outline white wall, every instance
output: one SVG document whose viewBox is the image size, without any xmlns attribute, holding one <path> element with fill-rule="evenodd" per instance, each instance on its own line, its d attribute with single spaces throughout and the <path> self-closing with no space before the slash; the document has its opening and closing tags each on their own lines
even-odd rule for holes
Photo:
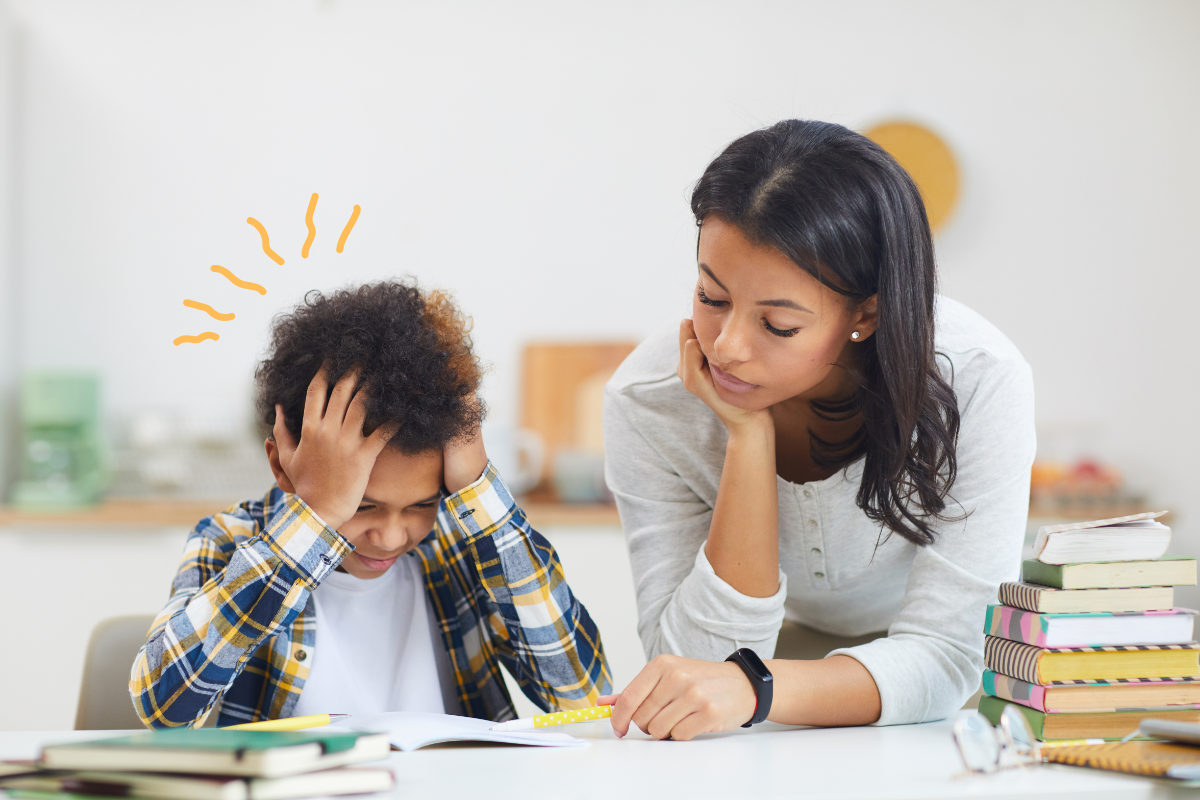
<svg viewBox="0 0 1200 800">
<path fill-rule="evenodd" d="M 7 4 L 0 0 L 0 498 L 12 474 L 16 462 L 13 443 L 16 438 L 15 409 L 16 378 L 19 372 L 19 332 L 18 307 L 19 275 L 16 262 L 16 233 L 17 211 L 15 202 L 17 181 L 17 110 L 19 106 L 18 83 L 18 33 Z"/>
<path fill-rule="evenodd" d="M 515 420 L 518 348 L 533 338 L 641 336 L 687 312 L 694 242 L 686 195 L 708 160 L 734 136 L 786 116 L 820 117 L 858 127 L 896 115 L 925 120 L 956 148 L 965 173 L 963 203 L 939 243 L 945 290 L 999 324 L 1035 367 L 1040 423 L 1096 431 L 1093 444 L 1174 512 L 1182 550 L 1200 549 L 1195 491 L 1200 434 L 1191 304 L 1200 286 L 1196 249 L 1200 59 L 1200 6 L 1192 2 L 801 2 L 521 3 L 213 2 L 202 4 L 20 0 L 12 4 L 29 40 L 22 75 L 21 303 L 25 364 L 98 369 L 113 412 L 181 403 L 227 415 L 247 414 L 252 367 L 271 315 L 295 302 L 304 290 L 405 273 L 454 290 L 477 324 L 479 349 L 495 366 L 485 389 L 497 419 Z M 313 256 L 300 260 L 305 205 L 312 191 L 321 193 Z M 269 287 L 265 298 L 233 288 L 206 270 L 216 263 Z M 287 262 L 282 268 L 264 257 L 246 216 L 262 219 Z M 187 297 L 239 314 L 235 323 L 216 323 L 180 304 Z M 364 209 L 344 254 L 334 255 L 333 243 L 355 202 Z M 217 329 L 221 342 L 172 347 L 175 335 Z"/>
</svg>

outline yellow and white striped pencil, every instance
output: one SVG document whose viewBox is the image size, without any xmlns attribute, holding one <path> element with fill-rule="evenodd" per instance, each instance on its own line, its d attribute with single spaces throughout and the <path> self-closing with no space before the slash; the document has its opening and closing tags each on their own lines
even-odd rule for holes
<svg viewBox="0 0 1200 800">
<path fill-rule="evenodd" d="M 527 730 L 602 719 L 611 717 L 612 707 L 606 705 L 539 715 L 529 718 L 511 720 L 494 725 L 490 730 L 496 731 L 515 730 Z"/>
</svg>

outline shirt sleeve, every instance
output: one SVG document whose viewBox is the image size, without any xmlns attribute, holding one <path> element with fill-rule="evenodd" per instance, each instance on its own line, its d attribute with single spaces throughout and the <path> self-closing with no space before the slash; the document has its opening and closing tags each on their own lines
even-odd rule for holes
<svg viewBox="0 0 1200 800">
<path fill-rule="evenodd" d="M 777 593 L 761 599 L 740 593 L 717 575 L 703 553 L 712 520 L 712 509 L 654 447 L 630 419 L 623 405 L 628 402 L 618 391 L 607 390 L 604 408 L 604 432 L 606 452 L 606 480 L 617 502 L 632 565 L 639 619 L 638 630 L 648 660 L 664 653 L 719 662 L 741 647 L 752 648 L 762 659 L 772 658 L 783 617 L 788 581 L 781 569 Z"/>
<path fill-rule="evenodd" d="M 979 686 L 983 667 L 983 624 L 986 604 L 994 602 L 1000 582 L 1017 578 L 1028 515 L 1030 471 L 1036 449 L 1032 374 L 1023 360 L 991 367 L 962 410 L 958 450 L 958 473 L 946 514 L 963 518 L 938 525 L 935 544 L 917 549 L 899 611 L 885 638 L 829 654 L 852 656 L 869 670 L 879 690 L 883 707 L 877 725 L 913 723 L 944 718 L 953 714 Z"/>
<path fill-rule="evenodd" d="M 299 497 L 285 495 L 262 530 L 243 508 L 205 518 L 189 535 L 168 603 L 157 616 L 132 666 L 129 688 L 138 715 L 147 726 L 161 728 L 200 725 L 216 701 L 238 675 L 250 654 L 267 638 L 290 625 L 306 604 L 309 595 L 353 548 L 339 533 L 328 527 Z"/>
<path fill-rule="evenodd" d="M 549 542 L 532 528 L 490 461 L 480 479 L 445 500 L 450 517 L 471 553 L 477 575 L 495 609 L 500 624 L 490 626 L 496 653 L 526 695 L 543 710 L 562 710 L 587 707 L 612 690 L 612 680 L 597 628 L 582 603 L 574 596 L 566 580 L 559 557 Z"/>
</svg>

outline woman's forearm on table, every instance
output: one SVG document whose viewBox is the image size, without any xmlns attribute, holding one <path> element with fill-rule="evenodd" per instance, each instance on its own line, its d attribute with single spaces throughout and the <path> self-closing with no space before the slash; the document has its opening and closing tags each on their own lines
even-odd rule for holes
<svg viewBox="0 0 1200 800">
<path fill-rule="evenodd" d="M 773 659 L 765 662 L 773 677 L 774 696 L 768 720 L 785 724 L 823 726 L 848 726 L 869 724 L 879 719 L 881 711 L 880 693 L 869 671 L 855 659 L 843 654 L 820 660 L 797 660 Z"/>
</svg>

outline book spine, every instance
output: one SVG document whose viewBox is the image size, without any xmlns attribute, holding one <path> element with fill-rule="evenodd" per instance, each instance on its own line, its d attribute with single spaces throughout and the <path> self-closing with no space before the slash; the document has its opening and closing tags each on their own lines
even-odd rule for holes
<svg viewBox="0 0 1200 800">
<path fill-rule="evenodd" d="M 1071 747 L 1053 748 L 1043 752 L 1047 761 L 1075 766 L 1080 766 L 1133 774 L 1156 776 L 1165 775 L 1173 762 L 1166 759 L 1159 761 L 1125 755 L 1125 751 L 1118 749 L 1124 747 L 1124 743 L 1116 742 L 1102 745 L 1086 746 L 1086 749 Z M 1110 756 L 1104 749 L 1114 750 Z"/>
<path fill-rule="evenodd" d="M 1025 583 L 1007 582 L 1001 584 L 998 593 L 998 600 L 1003 605 L 1022 609 L 1033 612 L 1041 611 L 1039 601 L 1044 589 Z"/>
<path fill-rule="evenodd" d="M 1064 568 L 1058 565 L 1045 564 L 1035 559 L 1024 560 L 1022 567 L 1022 581 L 1057 588 L 1063 588 Z"/>
<path fill-rule="evenodd" d="M 989 695 L 1014 702 L 1042 712 L 1048 711 L 1045 705 L 1045 687 L 998 673 L 992 670 L 985 670 L 982 680 L 984 691 Z"/>
<path fill-rule="evenodd" d="M 1008 606 L 988 606 L 984 633 L 990 635 L 1041 647 L 1046 646 L 1046 620 L 1043 615 Z"/>
<path fill-rule="evenodd" d="M 1042 684 L 1038 674 L 1038 664 L 1042 651 L 1041 649 L 1022 643 L 989 635 L 985 637 L 985 666 L 995 672 L 1035 684 Z"/>
</svg>

